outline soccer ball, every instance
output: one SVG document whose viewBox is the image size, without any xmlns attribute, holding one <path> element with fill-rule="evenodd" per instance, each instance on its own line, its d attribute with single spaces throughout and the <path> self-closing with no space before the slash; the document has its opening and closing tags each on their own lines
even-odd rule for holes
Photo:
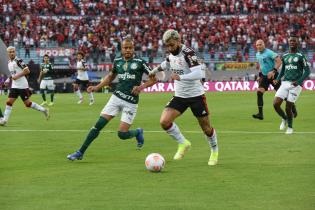
<svg viewBox="0 0 315 210">
<path fill-rule="evenodd" d="M 148 155 L 145 160 L 145 165 L 147 169 L 148 170 L 154 172 L 159 172 L 164 168 L 165 164 L 165 160 L 162 155 L 161 155 L 157 153 L 152 153 Z"/>
</svg>

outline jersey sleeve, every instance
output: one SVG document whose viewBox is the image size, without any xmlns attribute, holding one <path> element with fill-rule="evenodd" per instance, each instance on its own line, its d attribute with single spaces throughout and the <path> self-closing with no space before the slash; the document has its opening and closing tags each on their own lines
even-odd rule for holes
<svg viewBox="0 0 315 210">
<path fill-rule="evenodd" d="M 304 54 L 302 57 L 303 73 L 301 77 L 301 79 L 300 77 L 297 81 L 298 84 L 302 86 L 303 81 L 309 76 L 310 72 L 310 64 L 307 60 Z"/>
<path fill-rule="evenodd" d="M 149 66 L 146 61 L 143 60 L 142 62 L 143 72 L 148 75 L 152 70 Z"/>
<path fill-rule="evenodd" d="M 273 59 L 274 59 L 279 56 L 277 53 L 271 50 L 268 50 L 268 56 Z"/>
<path fill-rule="evenodd" d="M 27 66 L 23 61 L 22 59 L 18 59 L 16 62 L 17 64 L 22 70 L 26 68 Z"/>
<path fill-rule="evenodd" d="M 190 48 L 187 48 L 183 49 L 183 51 L 184 57 L 189 67 L 190 68 L 200 65 L 198 61 L 197 55 L 196 54 L 194 50 Z"/>
<path fill-rule="evenodd" d="M 114 61 L 113 66 L 110 71 L 115 74 L 117 74 L 117 66 L 116 68 L 117 63 L 118 62 Z"/>
</svg>

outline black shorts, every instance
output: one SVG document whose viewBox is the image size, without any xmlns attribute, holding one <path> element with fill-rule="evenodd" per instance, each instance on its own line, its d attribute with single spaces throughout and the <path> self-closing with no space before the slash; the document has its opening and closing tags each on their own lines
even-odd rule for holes
<svg viewBox="0 0 315 210">
<path fill-rule="evenodd" d="M 86 90 L 89 84 L 89 80 L 83 80 L 75 79 L 77 80 L 73 83 L 76 84 L 79 86 L 80 90 Z"/>
<path fill-rule="evenodd" d="M 275 86 L 273 83 L 273 79 L 268 79 L 268 77 L 264 75 L 263 75 L 259 81 L 259 88 L 263 88 L 267 91 L 269 87 L 269 85 L 272 85 L 276 91 L 277 90 L 278 90 L 281 84 L 281 81 L 279 81 Z M 276 73 L 275 74 L 274 78 L 277 78 L 278 74 L 278 72 Z"/>
<path fill-rule="evenodd" d="M 166 106 L 168 108 L 172 108 L 180 112 L 180 113 L 184 113 L 189 106 L 192 112 L 193 112 L 194 116 L 199 117 L 208 116 L 209 114 L 205 95 L 200 95 L 200 96 L 188 98 L 183 98 L 174 96 L 168 103 Z"/>
<path fill-rule="evenodd" d="M 15 98 L 15 99 L 19 97 L 20 95 L 20 98 L 24 101 L 28 100 L 32 94 L 30 90 L 27 88 L 28 89 L 23 89 L 11 88 L 10 91 L 8 98 Z"/>
</svg>

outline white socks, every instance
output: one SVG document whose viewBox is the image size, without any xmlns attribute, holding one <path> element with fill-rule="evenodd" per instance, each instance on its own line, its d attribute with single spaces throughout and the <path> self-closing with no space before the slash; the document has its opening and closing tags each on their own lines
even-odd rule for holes
<svg viewBox="0 0 315 210">
<path fill-rule="evenodd" d="M 88 93 L 90 101 L 94 101 L 94 97 L 92 92 L 90 93 Z"/>
<path fill-rule="evenodd" d="M 178 126 L 173 122 L 171 128 L 170 128 L 167 130 L 166 131 L 169 135 L 175 139 L 178 143 L 184 143 L 185 139 L 185 138 L 180 131 Z"/>
<path fill-rule="evenodd" d="M 81 94 L 80 90 L 79 90 L 75 91 L 75 92 L 80 99 L 80 101 L 83 97 L 82 92 Z"/>
<path fill-rule="evenodd" d="M 218 151 L 217 137 L 215 129 L 213 127 L 213 135 L 210 137 L 206 135 L 205 136 L 207 140 L 208 141 L 212 151 L 216 152 L 217 151 Z"/>
<path fill-rule="evenodd" d="M 9 118 L 12 110 L 12 106 L 9 106 L 7 104 L 4 112 L 4 120 L 7 121 L 8 121 Z"/>
<path fill-rule="evenodd" d="M 31 107 L 32 108 L 38 111 L 44 112 L 47 110 L 45 108 L 39 105 L 34 102 L 32 102 Z"/>
</svg>

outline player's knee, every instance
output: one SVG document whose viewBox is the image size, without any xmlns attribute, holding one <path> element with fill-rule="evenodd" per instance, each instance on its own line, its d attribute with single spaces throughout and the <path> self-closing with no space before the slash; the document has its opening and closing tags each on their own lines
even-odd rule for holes
<svg viewBox="0 0 315 210">
<path fill-rule="evenodd" d="M 73 86 L 73 90 L 76 91 L 79 89 L 78 86 L 74 84 Z"/>
<path fill-rule="evenodd" d="M 286 112 L 288 112 L 292 111 L 292 105 L 287 102 L 286 107 Z"/>
<path fill-rule="evenodd" d="M 6 104 L 8 106 L 12 106 L 13 104 L 11 101 L 7 101 Z"/>
<path fill-rule="evenodd" d="M 123 140 L 129 139 L 130 135 L 129 136 L 129 132 L 126 132 L 118 131 L 118 133 L 117 133 L 119 138 Z"/>
<path fill-rule="evenodd" d="M 44 89 L 40 89 L 40 93 L 43 94 L 45 93 L 45 90 Z"/>
<path fill-rule="evenodd" d="M 257 93 L 258 96 L 262 96 L 264 93 L 260 90 L 258 90 Z"/>
<path fill-rule="evenodd" d="M 161 119 L 160 122 L 161 127 L 165 130 L 167 130 L 172 126 L 172 122 L 170 122 L 166 120 Z"/>
<path fill-rule="evenodd" d="M 33 102 L 27 101 L 29 102 L 24 102 L 25 106 L 29 108 L 31 107 L 32 103 Z"/>
<path fill-rule="evenodd" d="M 281 104 L 279 101 L 275 100 L 273 103 L 274 108 L 276 109 L 280 108 Z"/>
</svg>

